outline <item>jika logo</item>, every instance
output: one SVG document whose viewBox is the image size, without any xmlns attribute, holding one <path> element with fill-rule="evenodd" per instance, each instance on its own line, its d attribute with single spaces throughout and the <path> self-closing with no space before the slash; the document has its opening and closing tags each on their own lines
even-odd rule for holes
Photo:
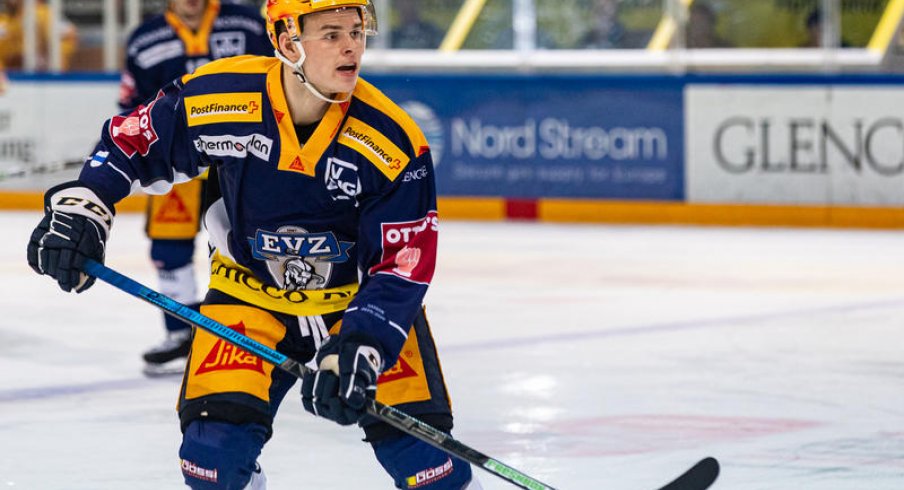
<svg viewBox="0 0 904 490">
<path fill-rule="evenodd" d="M 395 365 L 381 374 L 378 379 L 378 383 L 384 383 L 406 378 L 417 376 L 417 372 L 402 358 L 400 357 Z"/>
<path fill-rule="evenodd" d="M 249 353 L 242 349 L 220 339 L 216 343 L 202 362 L 195 375 L 216 371 L 239 370 L 248 370 L 264 374 L 262 359 Z M 245 325 L 241 322 L 236 325 L 230 325 L 229 328 L 245 336 Z"/>
</svg>

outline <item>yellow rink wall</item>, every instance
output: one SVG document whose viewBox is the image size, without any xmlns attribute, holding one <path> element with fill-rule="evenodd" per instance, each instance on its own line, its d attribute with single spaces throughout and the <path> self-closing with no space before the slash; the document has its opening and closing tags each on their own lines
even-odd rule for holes
<svg viewBox="0 0 904 490">
<path fill-rule="evenodd" d="M 450 220 L 500 221 L 507 220 L 571 223 L 674 225 L 817 227 L 840 228 L 889 229 L 904 229 L 904 209 L 875 207 L 849 207 L 717 204 L 692 204 L 672 202 L 648 202 L 552 199 L 525 200 L 473 197 L 439 197 L 438 206 L 441 219 Z M 0 192 L 0 210 L 40 210 L 43 205 L 42 193 L 37 192 Z M 147 202 L 146 195 L 129 196 L 115 207 L 119 213 L 144 212 Z"/>
</svg>

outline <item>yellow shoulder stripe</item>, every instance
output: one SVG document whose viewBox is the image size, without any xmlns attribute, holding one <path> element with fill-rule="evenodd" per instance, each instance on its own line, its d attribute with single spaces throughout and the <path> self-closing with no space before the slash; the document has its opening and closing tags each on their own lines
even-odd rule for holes
<svg viewBox="0 0 904 490">
<path fill-rule="evenodd" d="M 207 75 L 224 73 L 236 73 L 249 74 L 258 73 L 262 74 L 267 73 L 274 63 L 280 63 L 278 59 L 270 57 L 250 55 L 239 56 L 219 59 L 203 65 L 190 74 L 184 75 L 180 81 L 184 84 L 195 78 Z"/>
<path fill-rule="evenodd" d="M 363 102 L 377 109 L 391 118 L 395 122 L 400 125 L 410 140 L 415 156 L 419 156 L 429 147 L 428 143 L 420 128 L 409 115 L 374 86 L 359 77 L 359 79 L 354 92 L 354 96 Z"/>
<path fill-rule="evenodd" d="M 393 182 L 410 161 L 410 157 L 394 144 L 391 140 L 374 128 L 359 119 L 349 116 L 338 137 L 337 142 L 355 150 L 366 158 L 372 163 L 389 179 Z"/>
</svg>

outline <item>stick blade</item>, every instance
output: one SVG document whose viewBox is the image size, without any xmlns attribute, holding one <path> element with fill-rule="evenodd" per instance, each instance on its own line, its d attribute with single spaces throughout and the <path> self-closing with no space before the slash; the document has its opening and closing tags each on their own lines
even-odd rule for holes
<svg viewBox="0 0 904 490">
<path fill-rule="evenodd" d="M 703 459 L 674 480 L 658 490 L 707 490 L 716 480 L 720 471 L 720 466 L 718 461 L 712 457 L 708 457 Z"/>
</svg>

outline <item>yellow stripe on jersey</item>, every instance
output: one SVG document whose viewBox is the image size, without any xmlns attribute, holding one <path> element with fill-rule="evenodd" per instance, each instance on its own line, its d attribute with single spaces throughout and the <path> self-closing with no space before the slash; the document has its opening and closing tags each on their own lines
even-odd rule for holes
<svg viewBox="0 0 904 490">
<path fill-rule="evenodd" d="M 373 163 L 389 180 L 394 181 L 410 161 L 410 157 L 384 135 L 366 123 L 350 116 L 339 134 L 338 142 L 355 150 Z"/>
<path fill-rule="evenodd" d="M 420 156 L 429 146 L 425 136 L 417 124 L 409 115 L 374 86 L 362 79 L 359 79 L 354 94 L 356 98 L 369 105 L 375 108 L 389 117 L 403 129 L 409 139 L 414 152 L 415 156 Z"/>
<path fill-rule="evenodd" d="M 303 146 L 299 142 L 291 116 L 283 87 L 281 74 L 282 64 L 278 64 L 271 67 L 267 76 L 267 91 L 279 129 L 280 151 L 280 157 L 278 165 L 278 170 L 297 172 L 314 178 L 317 163 L 328 148 L 337 132 L 347 110 L 349 104 L 330 104 L 324 116 L 307 142 Z"/>
<path fill-rule="evenodd" d="M 261 74 L 268 73 L 274 65 L 281 66 L 281 62 L 275 58 L 271 57 L 252 55 L 242 55 L 238 56 L 218 59 L 204 65 L 196 69 L 193 73 L 184 75 L 181 80 L 183 85 L 194 79 L 205 75 L 234 73 L 251 74 L 257 73 Z"/>
<path fill-rule="evenodd" d="M 184 101 L 187 124 L 190 127 L 209 124 L 245 122 L 249 123 L 262 121 L 262 94 L 258 92 L 239 92 L 235 93 L 217 93 L 186 97 Z"/>
<path fill-rule="evenodd" d="M 208 4 L 197 29 L 195 30 L 184 24 L 180 18 L 173 12 L 169 10 L 164 14 L 165 19 L 172 28 L 183 43 L 185 47 L 186 56 L 207 56 L 209 53 L 209 38 L 215 21 L 219 13 L 220 5 L 219 0 L 210 0 Z"/>
<path fill-rule="evenodd" d="M 263 283 L 249 271 L 217 253 L 211 258 L 211 271 L 209 288 L 220 291 L 245 302 L 266 309 L 299 316 L 321 315 L 346 309 L 358 291 L 357 283 L 327 289 L 305 290 L 286 290 Z"/>
</svg>

